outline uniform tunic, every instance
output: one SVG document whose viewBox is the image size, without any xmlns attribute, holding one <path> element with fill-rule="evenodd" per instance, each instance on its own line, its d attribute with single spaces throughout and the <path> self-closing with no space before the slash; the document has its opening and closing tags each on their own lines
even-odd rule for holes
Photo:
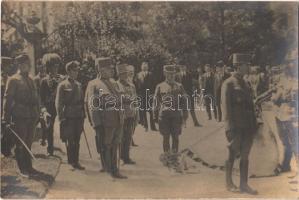
<svg viewBox="0 0 299 200">
<path fill-rule="evenodd" d="M 181 134 L 183 120 L 185 120 L 188 113 L 187 106 L 188 102 L 188 98 L 185 91 L 183 87 L 180 83 L 175 82 L 171 84 L 165 81 L 157 85 L 155 92 L 155 100 L 157 104 L 155 109 L 157 113 L 159 120 L 159 130 L 162 135 L 168 135 L 172 134 L 177 135 Z"/>
<path fill-rule="evenodd" d="M 27 75 L 18 73 L 9 78 L 4 96 L 3 119 L 8 122 L 12 121 L 16 124 L 14 128 L 16 132 L 30 149 L 32 144 L 36 124 L 39 117 L 39 99 L 36 87 L 32 78 Z M 16 158 L 19 167 L 21 171 L 27 171 L 32 168 L 31 159 L 30 155 L 19 141 L 17 141 L 15 150 Z"/>
<path fill-rule="evenodd" d="M 237 154 L 241 154 L 245 159 L 248 158 L 249 153 L 252 145 L 254 133 L 256 133 L 257 125 L 254 106 L 252 97 L 250 91 L 250 89 L 240 74 L 234 72 L 231 77 L 225 80 L 222 86 L 221 93 L 221 105 L 225 127 L 226 135 L 229 142 L 229 147 Z"/>
</svg>

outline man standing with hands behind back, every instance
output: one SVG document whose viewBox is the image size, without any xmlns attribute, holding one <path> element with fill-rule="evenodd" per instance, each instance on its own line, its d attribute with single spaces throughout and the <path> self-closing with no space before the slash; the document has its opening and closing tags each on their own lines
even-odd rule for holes
<svg viewBox="0 0 299 200">
<path fill-rule="evenodd" d="M 84 114 L 83 101 L 84 99 L 82 91 L 81 84 L 76 80 L 78 75 L 79 67 L 80 63 L 76 61 L 72 61 L 66 64 L 67 77 L 64 81 L 60 82 L 57 88 L 57 93 L 55 103 L 57 113 L 60 124 L 60 136 L 62 141 L 66 143 L 68 162 L 75 169 L 84 170 L 85 168 L 79 164 L 79 156 L 80 140 L 81 134 L 83 130 L 84 120 Z"/>
</svg>

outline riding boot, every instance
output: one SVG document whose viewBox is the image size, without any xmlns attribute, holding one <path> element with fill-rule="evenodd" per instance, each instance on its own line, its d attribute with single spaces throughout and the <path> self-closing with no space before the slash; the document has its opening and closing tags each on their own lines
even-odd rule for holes
<svg viewBox="0 0 299 200">
<path fill-rule="evenodd" d="M 178 136 L 174 136 L 173 138 L 172 136 L 172 151 L 173 153 L 177 153 L 178 151 L 179 144 L 179 140 Z"/>
<path fill-rule="evenodd" d="M 24 151 L 22 147 L 16 147 L 15 151 L 15 155 L 18 167 L 21 173 L 27 172 L 26 169 L 25 156 Z"/>
<path fill-rule="evenodd" d="M 246 193 L 254 195 L 256 195 L 258 192 L 250 187 L 248 184 L 248 167 L 249 163 L 248 160 L 241 160 L 240 163 L 240 191 Z"/>
<path fill-rule="evenodd" d="M 163 147 L 164 153 L 168 153 L 170 150 L 170 140 L 169 136 L 163 136 Z"/>
<path fill-rule="evenodd" d="M 118 163 L 118 159 L 117 154 L 118 146 L 116 145 L 115 144 L 112 148 L 112 163 L 111 170 L 112 168 L 111 175 L 114 178 L 122 179 L 126 179 L 127 177 L 123 175 L 119 172 Z"/>
<path fill-rule="evenodd" d="M 112 153 L 111 149 L 112 149 L 110 145 L 106 145 L 105 148 L 104 152 L 105 168 L 106 172 L 111 173 L 112 169 L 111 170 L 112 164 Z"/>
<path fill-rule="evenodd" d="M 226 188 L 227 190 L 232 192 L 236 192 L 238 188 L 237 188 L 236 184 L 235 186 L 232 179 L 232 175 L 233 165 L 234 161 L 226 161 L 226 175 L 225 173 L 226 177 Z"/>
</svg>

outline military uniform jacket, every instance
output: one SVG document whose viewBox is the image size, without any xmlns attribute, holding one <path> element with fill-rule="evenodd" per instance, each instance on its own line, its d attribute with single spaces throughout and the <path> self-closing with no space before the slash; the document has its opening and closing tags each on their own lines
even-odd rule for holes
<svg viewBox="0 0 299 200">
<path fill-rule="evenodd" d="M 118 81 L 118 83 L 120 87 L 123 94 L 122 99 L 122 103 L 121 101 L 122 108 L 124 111 L 125 118 L 129 118 L 136 117 L 137 113 L 136 103 L 134 103 L 137 99 L 136 89 L 134 84 L 126 82 Z"/>
<path fill-rule="evenodd" d="M 63 80 L 63 77 L 59 75 L 58 75 L 55 77 L 51 77 L 48 75 L 41 80 L 40 86 L 40 90 L 41 106 L 46 108 L 49 113 L 53 116 L 55 116 L 56 115 L 55 100 L 57 92 L 57 87 L 59 83 Z"/>
<path fill-rule="evenodd" d="M 221 107 L 225 124 L 226 131 L 239 130 L 246 130 L 254 132 L 256 131 L 257 125 L 254 106 L 253 101 L 251 94 L 250 89 L 239 73 L 233 73 L 231 77 L 225 80 L 222 86 L 221 91 Z"/>
<path fill-rule="evenodd" d="M 20 119 L 25 118 L 31 118 L 35 120 L 39 118 L 40 105 L 37 90 L 33 80 L 30 76 L 25 76 L 18 73 L 8 79 L 8 84 L 7 82 L 6 90 L 4 96 L 4 102 L 3 116 L 4 120 L 9 122 L 13 119 L 16 118 Z"/>
<path fill-rule="evenodd" d="M 120 108 L 120 91 L 116 82 L 112 80 L 106 80 L 104 81 L 98 78 L 96 78 L 88 83 L 86 91 L 85 100 L 85 105 L 86 103 L 90 122 L 93 127 L 98 127 L 96 126 L 102 125 L 108 127 L 117 127 L 123 124 L 124 119 L 124 115 Z"/>
<path fill-rule="evenodd" d="M 156 115 L 158 114 L 159 118 L 163 117 L 180 116 L 184 117 L 186 116 L 188 112 L 187 107 L 188 97 L 182 85 L 183 84 L 177 83 L 179 82 L 174 82 L 174 84 L 169 84 L 169 83 L 165 81 L 159 84 L 158 84 L 156 88 L 154 97 L 155 101 L 153 102 L 157 102 L 156 107 L 154 108 Z"/>
<path fill-rule="evenodd" d="M 204 94 L 207 95 L 214 95 L 214 76 L 212 72 L 208 73 L 204 73 L 201 79 L 202 83 L 201 85 L 204 90 Z"/>
<path fill-rule="evenodd" d="M 58 84 L 56 97 L 55 102 L 56 109 L 59 121 L 72 118 L 84 118 L 84 111 L 83 104 L 84 99 L 82 91 L 81 85 L 79 82 L 68 77 L 63 81 Z"/>
</svg>

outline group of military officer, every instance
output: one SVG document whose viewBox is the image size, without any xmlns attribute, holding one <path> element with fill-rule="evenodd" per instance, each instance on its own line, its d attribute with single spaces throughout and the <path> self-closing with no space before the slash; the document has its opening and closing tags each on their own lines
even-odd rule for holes
<svg viewBox="0 0 299 200">
<path fill-rule="evenodd" d="M 44 55 L 40 62 L 39 73 L 33 80 L 29 75 L 30 65 L 29 55 L 23 54 L 15 58 L 19 72 L 9 78 L 4 95 L 3 117 L 6 127 L 13 129 L 27 146 L 18 141 L 16 145 L 15 154 L 21 176 L 26 177 L 37 172 L 32 167 L 30 153 L 25 147 L 30 149 L 33 141 L 34 130 L 38 121 L 42 122 L 48 145 L 47 150 L 49 155 L 53 155 L 54 148 L 53 141 L 53 129 L 56 115 L 60 124 L 60 138 L 66 144 L 68 163 L 75 169 L 83 170 L 84 168 L 79 162 L 80 137 L 84 129 L 85 114 L 95 131 L 95 139 L 96 147 L 101 159 L 102 171 L 109 173 L 112 177 L 123 179 L 128 177 L 121 174 L 119 168 L 119 158 L 126 164 L 135 164 L 130 155 L 130 148 L 132 141 L 132 136 L 141 117 L 136 88 L 133 83 L 135 71 L 133 65 L 123 64 L 116 64 L 116 70 L 119 78 L 116 82 L 114 78 L 115 67 L 110 57 L 103 57 L 95 59 L 95 69 L 98 77 L 88 82 L 85 95 L 81 85 L 77 80 L 80 66 L 80 62 L 74 61 L 68 62 L 65 67 L 66 77 L 57 74 L 62 59 L 56 54 L 49 53 Z M 252 92 L 244 77 L 248 71 L 248 65 L 240 63 L 233 66 L 234 72 L 219 74 L 219 81 L 216 94 L 219 99 L 215 105 L 222 107 L 218 109 L 218 120 L 224 119 L 226 137 L 229 143 L 229 155 L 226 164 L 226 186 L 229 191 L 240 191 L 257 195 L 257 191 L 248 186 L 248 159 L 254 136 L 258 126 L 256 118 Z M 165 65 L 163 69 L 165 80 L 156 86 L 154 96 L 153 121 L 158 122 L 160 132 L 163 137 L 163 152 L 168 153 L 178 153 L 179 147 L 179 136 L 182 132 L 182 128 L 188 117 L 188 99 L 191 95 L 185 89 L 182 80 L 177 80 L 178 72 L 181 72 L 183 67 L 178 65 Z M 210 86 L 215 84 L 212 79 L 211 66 L 205 65 L 206 72 L 202 78 L 202 88 L 206 90 L 205 94 L 214 94 Z M 232 172 L 234 160 L 240 156 L 240 186 L 239 188 L 232 182 Z M 286 94 L 280 94 L 276 101 L 283 99 L 289 100 Z M 193 118 L 195 126 L 199 125 L 198 121 Z M 147 122 L 143 121 L 143 125 L 147 128 Z M 208 109 L 209 120 L 212 115 Z M 290 128 L 285 122 L 283 127 Z M 145 69 L 141 77 L 147 74 Z M 218 63 L 219 68 L 224 63 Z M 173 141 L 170 146 L 170 137 Z M 206 101 L 206 105 L 212 103 Z M 43 139 L 42 144 L 46 144 Z"/>
</svg>

